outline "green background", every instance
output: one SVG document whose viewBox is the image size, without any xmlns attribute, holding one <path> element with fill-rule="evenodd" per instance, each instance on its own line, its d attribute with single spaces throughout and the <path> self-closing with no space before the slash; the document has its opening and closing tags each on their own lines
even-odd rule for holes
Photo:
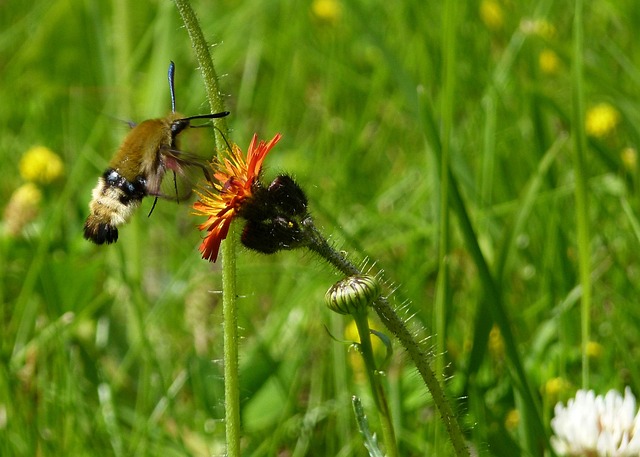
<svg viewBox="0 0 640 457">
<path fill-rule="evenodd" d="M 317 226 L 356 262 L 365 260 L 390 281 L 393 302 L 404 311 L 446 372 L 447 387 L 471 445 L 481 455 L 540 455 L 548 438 L 554 403 L 568 398 L 582 385 L 581 317 L 575 201 L 576 167 L 571 136 L 584 128 L 572 119 L 572 94 L 578 82 L 572 68 L 573 2 L 497 0 L 502 19 L 492 25 L 483 19 L 481 1 L 455 3 L 455 54 L 446 42 L 441 1 L 343 1 L 334 17 L 320 17 L 310 1 L 219 1 L 193 2 L 212 51 L 227 105 L 231 139 L 245 151 L 254 132 L 267 141 L 280 131 L 284 138 L 266 158 L 265 181 L 282 172 L 292 174 L 307 194 Z M 0 256 L 0 455 L 222 456 L 224 439 L 219 265 L 201 261 L 197 248 L 201 238 L 188 205 L 162 201 L 147 219 L 152 200 L 147 199 L 112 247 L 97 247 L 81 238 L 93 186 L 129 128 L 123 123 L 166 115 L 171 105 L 165 76 L 169 60 L 175 60 L 177 109 L 188 115 L 208 112 L 202 79 L 175 5 L 169 1 L 10 0 L 0 3 L 0 194 L 4 203 L 23 182 L 18 172 L 22 154 L 33 145 L 45 145 L 61 156 L 66 169 L 63 178 L 44 187 L 38 215 L 16 236 L 2 233 Z M 294 251 L 265 256 L 240 248 L 238 258 L 240 349 L 244 456 L 367 455 L 353 418 L 351 395 L 362 395 L 374 432 L 378 422 L 355 354 L 343 341 L 349 318 L 332 314 L 322 302 L 326 289 L 339 278 L 310 252 Z M 584 14 L 584 102 L 586 109 L 605 101 L 619 112 L 619 124 L 604 136 L 588 138 L 585 162 L 592 292 L 589 385 L 599 393 L 628 385 L 638 393 L 639 289 L 638 168 L 622 161 L 622 151 L 638 146 L 639 46 L 640 10 L 634 1 L 587 2 Z M 451 452 L 430 398 L 398 346 L 384 376 L 402 456 L 447 455 Z M 434 312 L 439 255 L 441 118 L 452 106 L 450 146 L 451 184 L 457 187 L 474 232 L 464 229 L 460 210 L 452 208 L 446 306 Z M 513 363 L 523 365 L 545 432 L 532 431 L 536 419 L 521 411 Z M 211 132 L 186 132 L 192 152 L 213 156 Z M 488 311 L 501 302 L 514 340 L 502 339 Z M 500 296 L 491 296 L 472 247 L 479 246 Z M 544 72 L 538 63 L 542 50 L 552 50 L 559 59 L 554 72 Z M 436 346 L 434 314 L 443 320 L 442 347 Z M 444 76 L 446 64 L 451 68 L 449 92 Z"/>
</svg>

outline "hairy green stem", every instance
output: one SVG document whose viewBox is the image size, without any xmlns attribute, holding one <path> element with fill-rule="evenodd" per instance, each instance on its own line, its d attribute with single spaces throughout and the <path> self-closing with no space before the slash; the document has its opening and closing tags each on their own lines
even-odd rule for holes
<svg viewBox="0 0 640 457">
<path fill-rule="evenodd" d="M 235 224 L 231 225 L 227 239 L 221 246 L 223 263 L 222 272 L 223 306 L 224 370 L 225 412 L 225 419 L 227 447 L 227 456 L 234 457 L 240 457 L 240 437 L 241 433 L 240 412 L 238 346 L 236 275 L 236 257 Z"/>
<path fill-rule="evenodd" d="M 372 304 L 374 309 L 386 327 L 396 336 L 411 358 L 432 396 L 434 402 L 439 411 L 444 424 L 457 456 L 470 456 L 469 451 L 465 443 L 464 437 L 455 416 L 435 373 L 431 368 L 428 361 L 428 356 L 412 336 L 402 319 L 395 312 L 385 297 L 381 297 Z"/>
<path fill-rule="evenodd" d="M 434 371 L 430 367 L 428 354 L 424 352 L 420 345 L 413 337 L 403 321 L 395 312 L 385 297 L 381 296 L 372 304 L 374 309 L 384 324 L 398 339 L 415 365 L 432 397 L 442 419 L 457 456 L 469 456 L 469 450 L 465 444 L 464 437 L 450 405 Z M 312 220 L 309 216 L 303 222 L 304 229 L 308 240 L 307 248 L 319 255 L 346 276 L 363 274 L 357 267 L 331 246 L 314 225 Z"/>
<path fill-rule="evenodd" d="M 203 34 L 198 21 L 197 17 L 188 0 L 175 0 L 176 5 L 184 23 L 188 33 L 204 80 L 207 96 L 212 113 L 214 113 L 226 111 L 225 106 L 224 99 L 221 95 L 217 73 L 214 66 L 210 51 L 210 47 Z M 218 129 L 215 134 L 217 151 L 223 151 L 227 147 L 223 137 L 228 135 L 228 129 L 225 118 L 219 118 L 214 120 L 214 124 Z"/>
<path fill-rule="evenodd" d="M 240 457 L 240 438 L 241 432 L 239 390 L 238 344 L 236 278 L 236 238 L 233 224 L 227 238 L 222 244 L 222 282 L 223 327 L 225 398 L 225 428 L 227 448 L 227 457 Z M 217 74 L 214 67 L 208 44 L 204 37 L 196 16 L 188 0 L 174 0 L 187 30 L 199 64 L 205 84 L 208 99 L 212 113 L 225 111 L 224 101 L 220 94 Z M 216 142 L 217 150 L 222 151 L 227 147 L 224 137 L 229 136 L 225 118 L 214 119 L 217 128 L 216 135 Z"/>
</svg>

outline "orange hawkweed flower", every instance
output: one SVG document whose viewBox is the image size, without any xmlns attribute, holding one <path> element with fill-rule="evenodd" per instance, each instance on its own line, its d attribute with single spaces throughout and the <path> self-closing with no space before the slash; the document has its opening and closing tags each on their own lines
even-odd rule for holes
<svg viewBox="0 0 640 457">
<path fill-rule="evenodd" d="M 281 138 L 281 134 L 276 134 L 272 140 L 267 143 L 263 141 L 258 142 L 257 134 L 254 134 L 245 159 L 244 154 L 236 144 L 232 144 L 232 151 L 221 160 L 214 161 L 211 166 L 214 171 L 213 178 L 201 192 L 197 192 L 199 199 L 193 206 L 196 215 L 209 217 L 206 221 L 198 226 L 200 230 L 209 232 L 205 237 L 199 248 L 203 258 L 213 262 L 217 260 L 220 244 L 227 236 L 231 222 L 242 208 L 254 195 L 254 187 L 260 175 L 263 162 L 267 154 Z"/>
</svg>

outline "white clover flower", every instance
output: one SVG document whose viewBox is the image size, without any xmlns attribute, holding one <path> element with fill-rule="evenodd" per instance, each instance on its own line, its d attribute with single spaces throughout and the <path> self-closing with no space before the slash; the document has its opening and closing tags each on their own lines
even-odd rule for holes
<svg viewBox="0 0 640 457">
<path fill-rule="evenodd" d="M 555 434 L 551 439 L 551 443 L 556 453 L 563 456 L 614 457 L 640 456 L 640 414 L 636 409 L 636 400 L 628 386 L 623 397 L 616 391 L 611 389 L 605 396 L 596 396 L 593 391 L 579 390 L 574 399 L 569 400 L 566 407 L 561 403 L 556 404 L 554 411 L 555 415 L 551 422 L 551 426 Z"/>
</svg>

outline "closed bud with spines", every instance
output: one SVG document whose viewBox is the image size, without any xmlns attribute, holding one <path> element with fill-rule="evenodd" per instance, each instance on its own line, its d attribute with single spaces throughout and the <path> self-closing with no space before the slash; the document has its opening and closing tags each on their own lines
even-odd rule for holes
<svg viewBox="0 0 640 457">
<path fill-rule="evenodd" d="M 325 295 L 325 299 L 328 307 L 333 311 L 342 314 L 353 314 L 364 311 L 371 303 L 381 295 L 381 287 L 379 282 L 374 276 L 368 275 L 355 275 L 343 279 L 331 286 Z"/>
</svg>

